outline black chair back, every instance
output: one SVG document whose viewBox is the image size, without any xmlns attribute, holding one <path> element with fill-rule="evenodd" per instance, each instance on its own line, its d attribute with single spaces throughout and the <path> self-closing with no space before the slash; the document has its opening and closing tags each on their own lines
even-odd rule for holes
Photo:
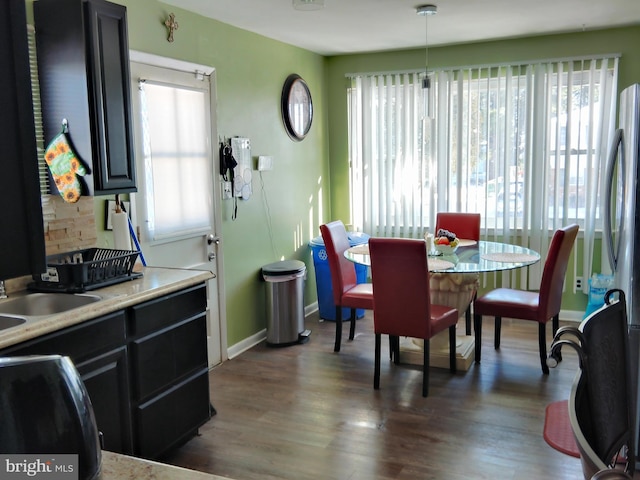
<svg viewBox="0 0 640 480">
<path fill-rule="evenodd" d="M 627 315 L 624 293 L 620 290 L 611 290 L 605 294 L 605 305 L 582 322 L 579 327 L 564 327 L 558 330 L 551 348 L 551 357 L 564 345 L 570 345 L 579 353 L 580 368 L 575 377 L 569 400 L 569 414 L 572 428 L 580 453 L 585 478 L 589 478 L 597 472 L 606 468 L 615 468 L 623 460 L 627 474 L 635 469 L 635 447 L 633 433 L 633 411 L 631 386 Z M 573 339 L 562 338 L 571 333 Z"/>
</svg>

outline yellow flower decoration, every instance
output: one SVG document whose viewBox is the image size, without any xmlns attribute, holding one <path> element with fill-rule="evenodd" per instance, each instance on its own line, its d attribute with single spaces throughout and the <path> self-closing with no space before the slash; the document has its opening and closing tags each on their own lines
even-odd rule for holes
<svg viewBox="0 0 640 480">
<path fill-rule="evenodd" d="M 64 199 L 69 203 L 74 203 L 78 201 L 80 197 L 80 196 L 79 192 L 73 187 L 69 189 L 64 191 Z"/>
</svg>

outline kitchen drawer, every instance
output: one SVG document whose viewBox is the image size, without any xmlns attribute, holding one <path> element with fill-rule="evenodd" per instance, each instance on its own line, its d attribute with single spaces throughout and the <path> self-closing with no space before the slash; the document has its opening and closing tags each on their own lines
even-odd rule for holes
<svg viewBox="0 0 640 480">
<path fill-rule="evenodd" d="M 6 349 L 2 351 L 2 356 L 13 355 L 36 355 L 57 354 L 69 356 L 75 364 L 90 356 L 125 345 L 126 331 L 125 311 L 119 311 L 111 314 L 51 333 Z"/>
<path fill-rule="evenodd" d="M 131 307 L 132 318 L 131 319 L 131 335 L 135 337 L 142 336 L 154 331 L 158 330 L 194 316 L 206 311 L 207 301 L 206 286 L 202 284 L 163 297 Z"/>
<path fill-rule="evenodd" d="M 134 394 L 136 400 L 142 401 L 149 396 L 158 392 L 197 370 L 207 367 L 206 316 L 204 313 L 199 316 L 159 331 L 132 342 L 131 347 L 133 379 L 136 390 Z"/>
<path fill-rule="evenodd" d="M 136 455 L 148 458 L 156 458 L 170 448 L 178 445 L 188 438 L 196 433 L 198 428 L 210 418 L 208 370 L 204 369 L 153 400 L 137 407 L 137 436 Z"/>
</svg>

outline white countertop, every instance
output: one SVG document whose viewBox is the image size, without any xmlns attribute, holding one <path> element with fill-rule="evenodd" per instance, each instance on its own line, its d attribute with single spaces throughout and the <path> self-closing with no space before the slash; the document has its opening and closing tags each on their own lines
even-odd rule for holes
<svg viewBox="0 0 640 480">
<path fill-rule="evenodd" d="M 9 328 L 0 331 L 0 349 L 67 327 L 171 293 L 206 281 L 214 277 L 211 271 L 148 267 L 143 267 L 143 277 L 88 292 L 100 296 L 102 300 L 58 314 L 36 317 L 24 324 Z M 9 299 L 23 295 L 28 295 L 28 292 L 18 292 L 11 295 Z"/>
</svg>

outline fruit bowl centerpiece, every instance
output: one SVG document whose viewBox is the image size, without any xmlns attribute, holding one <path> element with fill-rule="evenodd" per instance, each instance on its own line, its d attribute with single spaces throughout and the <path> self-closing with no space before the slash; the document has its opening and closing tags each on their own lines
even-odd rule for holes
<svg viewBox="0 0 640 480">
<path fill-rule="evenodd" d="M 459 241 L 456 234 L 444 229 L 438 229 L 438 230 L 434 239 L 434 246 L 437 251 L 444 255 L 448 255 L 452 254 L 458 249 Z"/>
</svg>

